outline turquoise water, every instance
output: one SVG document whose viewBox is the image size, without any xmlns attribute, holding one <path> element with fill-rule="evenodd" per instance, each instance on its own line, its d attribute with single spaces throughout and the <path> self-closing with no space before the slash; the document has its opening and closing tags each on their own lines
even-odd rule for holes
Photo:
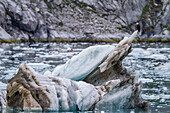
<svg viewBox="0 0 170 113">
<path fill-rule="evenodd" d="M 134 44 L 132 53 L 131 53 L 124 59 L 123 64 L 128 68 L 133 69 L 139 73 L 140 79 L 143 83 L 142 93 L 142 97 L 146 100 L 150 102 L 150 107 L 143 109 L 115 109 L 109 104 L 104 111 L 85 111 L 83 112 L 106 113 L 114 112 L 117 113 L 148 113 L 155 112 L 153 113 L 159 112 L 166 113 L 170 112 L 170 43 L 142 43 L 138 44 Z M 18 68 L 21 63 L 26 63 L 33 67 L 36 71 L 43 74 L 47 70 L 52 71 L 56 66 L 64 63 L 73 56 L 77 54 L 84 49 L 88 47 L 94 45 L 105 44 L 107 43 L 41 43 L 33 44 L 29 45 L 28 43 L 23 43 L 19 44 L 0 44 L 0 82 L 6 84 L 7 84 L 8 80 L 16 74 Z M 18 112 L 17 110 L 9 109 L 8 110 L 2 109 L 0 112 Z M 7 88 L 4 86 L 0 86 L 1 91 Z M 115 43 L 111 45 L 116 45 Z"/>
</svg>

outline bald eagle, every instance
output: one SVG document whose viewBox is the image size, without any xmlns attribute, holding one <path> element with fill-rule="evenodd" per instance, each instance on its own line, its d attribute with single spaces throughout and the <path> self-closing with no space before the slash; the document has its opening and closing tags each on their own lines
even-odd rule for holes
<svg viewBox="0 0 170 113">
<path fill-rule="evenodd" d="M 140 27 L 139 23 L 136 23 L 136 27 L 138 31 L 139 33 L 140 31 Z"/>
</svg>

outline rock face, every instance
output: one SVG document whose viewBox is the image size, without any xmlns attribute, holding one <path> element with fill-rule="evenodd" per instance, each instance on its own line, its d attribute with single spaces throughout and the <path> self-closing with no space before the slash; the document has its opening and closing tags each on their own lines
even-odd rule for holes
<svg viewBox="0 0 170 113">
<path fill-rule="evenodd" d="M 12 40 L 12 36 L 10 36 L 1 26 L 0 29 L 0 39 L 5 39 Z"/>
<path fill-rule="evenodd" d="M 139 32 L 135 31 L 129 38 L 124 38 L 113 50 L 113 47 L 105 53 L 106 55 L 102 57 L 97 51 L 96 47 L 91 47 L 91 50 L 87 49 L 89 52 L 92 60 L 86 59 L 87 55 L 85 57 L 86 60 L 83 60 L 82 54 L 86 53 L 86 49 L 81 53 L 69 61 L 63 66 L 54 71 L 52 75 L 49 71 L 42 75 L 37 73 L 30 67 L 25 64 L 21 64 L 18 72 L 13 78 L 9 80 L 7 88 L 7 106 L 12 108 L 23 109 L 21 110 L 27 109 L 31 110 L 35 109 L 44 110 L 71 111 L 75 111 L 80 110 L 80 111 L 87 110 L 101 110 L 110 103 L 112 104 L 111 106 L 115 108 L 122 108 L 147 107 L 148 104 L 142 100 L 140 95 L 141 91 L 142 84 L 140 81 L 138 84 L 138 79 L 137 75 L 133 72 L 129 71 L 122 67 L 122 61 L 125 56 L 131 51 L 131 45 L 133 40 Z M 99 60 L 96 59 L 97 64 L 93 65 L 93 57 L 97 59 L 96 55 L 100 55 L 102 59 L 98 58 Z M 68 79 L 68 78 L 82 80 L 85 81 L 75 81 Z M 69 75 L 68 69 L 72 74 L 70 78 L 67 74 Z M 66 73 L 62 74 L 63 69 Z M 85 64 L 84 68 L 80 66 Z M 83 63 L 79 61 L 79 59 L 83 61 Z M 90 69 L 86 69 L 89 65 Z M 78 61 L 81 65 L 75 62 Z M 75 65 L 71 65 L 72 62 Z M 88 72 L 87 74 L 84 70 Z M 64 77 L 69 77 L 65 79 Z M 76 68 L 80 67 L 80 69 Z"/>
<path fill-rule="evenodd" d="M 14 39 L 45 39 L 68 38 L 84 38 L 82 37 L 91 38 L 116 38 L 120 38 L 130 33 L 135 30 L 134 23 L 139 22 L 142 27 L 142 31 L 141 33 L 143 37 L 149 37 L 152 35 L 164 35 L 169 36 L 170 24 L 170 17 L 169 10 L 170 4 L 169 0 L 125 0 L 121 1 L 105 0 L 47 0 L 27 0 L 23 1 L 19 0 L 0 0 L 0 16 L 2 17 L 0 20 L 0 26 Z M 7 39 L 11 40 L 11 38 L 2 36 L 0 34 L 0 39 Z"/>
</svg>

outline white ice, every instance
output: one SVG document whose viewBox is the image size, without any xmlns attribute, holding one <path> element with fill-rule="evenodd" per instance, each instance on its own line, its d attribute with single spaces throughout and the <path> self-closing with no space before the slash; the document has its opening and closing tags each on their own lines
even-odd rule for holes
<svg viewBox="0 0 170 113">
<path fill-rule="evenodd" d="M 52 73 L 53 76 L 57 76 L 69 78 L 73 80 L 81 80 L 83 79 L 95 69 L 107 56 L 115 47 L 116 46 L 106 45 L 99 45 L 97 46 L 92 46 L 88 48 L 83 50 L 80 54 L 74 56 L 63 65 L 59 67 L 56 67 Z"/>
<path fill-rule="evenodd" d="M 119 53 L 120 54 L 118 58 L 116 59 L 119 60 L 119 57 L 120 57 L 129 49 L 132 42 L 137 35 L 138 33 L 138 31 L 136 31 L 129 37 L 130 38 L 126 37 L 122 40 L 120 42 L 116 47 L 111 45 L 104 45 L 92 46 L 86 49 L 85 49 L 77 55 L 76 55 L 69 60 L 63 65 L 59 67 L 56 67 L 52 73 L 52 76 L 56 76 L 65 77 L 74 80 L 82 80 L 98 67 L 100 67 L 101 72 L 103 72 L 107 67 L 110 63 L 110 61 L 113 57 Z M 106 59 L 107 55 L 109 58 Z M 122 48 L 121 50 L 119 49 Z"/>
</svg>

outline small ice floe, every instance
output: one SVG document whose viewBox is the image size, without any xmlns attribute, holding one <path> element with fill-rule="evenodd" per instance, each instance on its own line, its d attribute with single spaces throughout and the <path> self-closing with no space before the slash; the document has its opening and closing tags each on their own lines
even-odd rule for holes
<svg viewBox="0 0 170 113">
<path fill-rule="evenodd" d="M 4 68 L 6 67 L 1 67 L 0 65 L 0 70 L 6 69 Z"/>
<path fill-rule="evenodd" d="M 68 47 L 67 50 L 67 52 L 72 52 L 74 50 L 72 48 Z"/>
<path fill-rule="evenodd" d="M 26 55 L 22 53 L 18 53 L 11 56 L 14 58 L 18 57 L 22 57 Z"/>
<path fill-rule="evenodd" d="M 150 52 L 145 50 L 146 49 L 138 48 L 134 48 L 133 51 L 128 55 L 131 55 L 135 57 L 139 58 L 150 55 Z"/>
<path fill-rule="evenodd" d="M 144 94 L 140 95 L 143 96 L 141 97 L 147 100 L 153 100 L 166 99 L 170 99 L 170 95 L 163 94 L 153 95 L 149 95 Z"/>
<path fill-rule="evenodd" d="M 43 53 L 39 52 L 41 53 L 37 54 L 38 57 L 43 58 L 57 58 L 59 53 L 60 52 L 55 52 L 48 54 L 50 53 Z"/>
<path fill-rule="evenodd" d="M 20 50 L 22 48 L 20 46 L 16 46 L 11 49 L 15 50 Z"/>
<path fill-rule="evenodd" d="M 145 78 L 139 78 L 139 81 L 143 81 L 141 82 L 144 83 L 153 82 L 153 79 Z"/>
<path fill-rule="evenodd" d="M 154 48 L 147 48 L 147 51 L 151 53 L 152 54 L 159 54 L 160 52 L 158 49 Z"/>
<path fill-rule="evenodd" d="M 40 51 L 45 49 L 43 48 L 39 48 L 27 47 L 23 47 L 17 46 L 13 48 L 13 50 L 17 50 L 22 51 L 20 50 L 25 51 Z"/>
<path fill-rule="evenodd" d="M 3 80 L 6 81 L 7 81 L 13 77 L 18 71 L 18 68 L 17 70 L 14 68 L 9 68 L 9 69 L 4 71 L 5 74 L 8 74 L 6 75 L 2 75 Z M 0 78 L 1 78 L 1 77 L 0 76 Z"/>
<path fill-rule="evenodd" d="M 0 91 L 2 89 L 6 89 L 7 84 L 0 82 Z"/>
<path fill-rule="evenodd" d="M 164 99 L 170 99 L 170 95 L 166 94 L 161 94 L 161 98 Z"/>
<path fill-rule="evenodd" d="M 149 95 L 144 94 L 140 95 L 143 96 L 141 97 L 147 100 L 157 100 L 161 98 L 161 95 Z"/>
<path fill-rule="evenodd" d="M 149 56 L 144 57 L 148 59 L 159 60 L 168 60 L 168 58 L 163 54 L 153 54 Z"/>
<path fill-rule="evenodd" d="M 46 71 L 48 67 L 49 69 L 50 65 L 49 64 L 39 63 L 28 63 L 27 65 L 31 66 L 33 68 L 37 71 L 44 73 L 44 71 Z"/>
<path fill-rule="evenodd" d="M 46 68 L 50 66 L 49 64 L 39 63 L 28 63 L 27 65 L 32 67 L 35 68 L 40 68 L 38 67 L 42 68 Z"/>
<path fill-rule="evenodd" d="M 1 48 L 0 47 L 0 52 L 3 52 L 5 50 Z"/>
<path fill-rule="evenodd" d="M 168 63 L 161 64 L 155 67 L 155 71 L 158 73 L 159 73 L 164 77 L 164 81 L 170 81 L 165 79 L 167 78 L 168 80 L 170 76 L 170 62 L 166 62 Z M 162 75 L 162 73 L 163 73 L 163 74 Z"/>
<path fill-rule="evenodd" d="M 170 48 L 161 48 L 158 50 L 162 53 L 170 53 Z"/>
<path fill-rule="evenodd" d="M 167 91 L 169 89 L 166 87 L 161 88 L 165 91 Z"/>
<path fill-rule="evenodd" d="M 169 62 L 167 63 L 161 64 L 156 67 L 155 69 L 158 70 L 169 70 L 170 73 L 170 63 Z"/>
<path fill-rule="evenodd" d="M 39 47 L 40 46 L 39 43 L 33 43 L 35 44 L 31 44 L 30 46 L 35 47 Z M 44 46 L 45 46 L 45 45 L 44 44 Z"/>
</svg>

